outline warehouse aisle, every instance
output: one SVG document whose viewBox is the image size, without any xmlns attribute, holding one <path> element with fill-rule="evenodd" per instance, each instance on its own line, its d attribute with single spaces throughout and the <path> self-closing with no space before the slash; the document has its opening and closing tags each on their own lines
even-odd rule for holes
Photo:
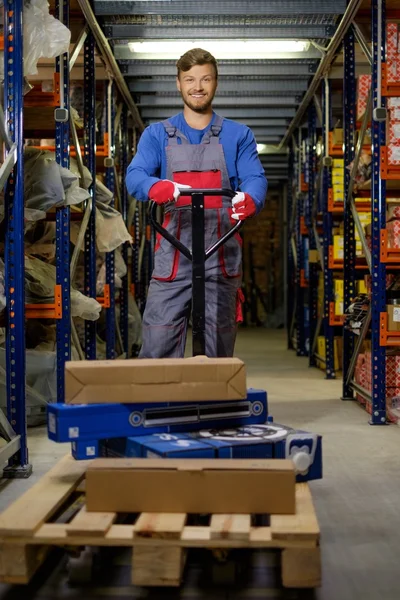
<svg viewBox="0 0 400 600">
<path fill-rule="evenodd" d="M 52 575 L 44 582 L 41 576 L 28 589 L 0 587 L 0 600 L 32 599 L 53 600 L 57 595 L 60 599 L 141 598 L 186 598 L 232 600 L 256 598 L 339 600 L 398 600 L 398 557 L 400 553 L 400 538 L 398 534 L 400 485 L 398 451 L 400 444 L 400 429 L 396 426 L 370 428 L 367 414 L 355 404 L 340 402 L 341 381 L 326 381 L 320 371 L 307 368 L 306 359 L 297 358 L 294 352 L 286 351 L 286 337 L 283 331 L 257 330 L 241 331 L 236 354 L 248 364 L 249 385 L 267 388 L 269 395 L 270 411 L 276 422 L 320 433 L 324 436 L 324 480 L 311 484 L 322 533 L 323 587 L 314 593 L 280 590 L 279 585 L 278 556 L 274 553 L 255 555 L 250 581 L 242 588 L 209 588 L 206 583 L 209 572 L 202 562 L 203 555 L 195 556 L 184 587 L 180 592 L 165 590 L 147 592 L 130 587 L 130 559 L 125 553 L 117 557 L 117 565 L 103 570 L 93 587 L 68 587 L 64 561 L 58 567 L 50 562 L 46 571 Z M 44 429 L 31 431 L 31 456 L 37 476 L 49 468 L 68 448 L 46 441 Z M 12 498 L 34 482 L 33 476 L 28 482 L 1 483 L 0 509 L 4 508 Z"/>
</svg>

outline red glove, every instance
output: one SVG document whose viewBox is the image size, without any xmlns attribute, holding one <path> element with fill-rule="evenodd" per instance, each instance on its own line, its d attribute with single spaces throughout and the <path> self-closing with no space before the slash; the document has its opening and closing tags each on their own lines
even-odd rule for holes
<svg viewBox="0 0 400 600">
<path fill-rule="evenodd" d="M 177 184 L 169 180 L 160 180 L 151 187 L 149 191 L 149 199 L 155 202 L 160 205 L 164 204 L 171 201 L 175 201 L 179 198 L 180 194 L 180 188 L 190 188 L 190 186 L 182 184 Z"/>
<path fill-rule="evenodd" d="M 232 207 L 233 211 L 231 217 L 232 219 L 239 220 L 244 220 L 255 215 L 256 213 L 256 206 L 254 201 L 249 194 L 241 192 L 237 192 L 235 196 L 232 200 Z"/>
</svg>

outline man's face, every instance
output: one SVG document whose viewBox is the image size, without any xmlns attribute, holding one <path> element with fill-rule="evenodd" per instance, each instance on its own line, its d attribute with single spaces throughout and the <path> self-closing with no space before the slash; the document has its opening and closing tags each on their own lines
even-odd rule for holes
<svg viewBox="0 0 400 600">
<path fill-rule="evenodd" d="M 177 87 L 181 94 L 183 100 L 186 105 L 195 112 L 200 113 L 206 112 L 210 106 L 214 97 L 217 87 L 217 80 L 214 68 L 210 63 L 205 65 L 195 65 L 189 71 L 181 72 L 177 81 Z"/>
</svg>

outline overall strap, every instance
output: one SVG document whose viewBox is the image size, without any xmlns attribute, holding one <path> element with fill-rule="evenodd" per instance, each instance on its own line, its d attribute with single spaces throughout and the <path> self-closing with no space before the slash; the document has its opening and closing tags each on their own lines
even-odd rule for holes
<svg viewBox="0 0 400 600">
<path fill-rule="evenodd" d="M 168 145 L 178 145 L 178 138 L 180 138 L 182 143 L 189 144 L 189 142 L 184 134 L 178 130 L 168 119 L 164 121 L 163 120 L 162 124 L 168 136 Z"/>
<path fill-rule="evenodd" d="M 223 121 L 223 117 L 216 115 L 215 120 L 209 131 L 204 134 L 203 138 L 202 143 L 209 144 L 207 143 L 218 144 L 219 142 L 219 135 L 222 129 Z"/>
</svg>

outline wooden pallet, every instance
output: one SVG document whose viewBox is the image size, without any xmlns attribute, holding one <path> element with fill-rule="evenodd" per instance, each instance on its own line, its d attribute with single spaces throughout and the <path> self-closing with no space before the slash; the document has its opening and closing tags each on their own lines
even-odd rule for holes
<svg viewBox="0 0 400 600">
<path fill-rule="evenodd" d="M 282 579 L 284 587 L 319 587 L 321 570 L 319 541 L 320 532 L 308 484 L 296 484 L 296 501 L 297 511 L 295 515 L 269 515 L 268 526 L 257 526 L 252 515 L 211 515 L 205 524 L 197 524 L 192 515 L 180 514 L 158 514 L 144 513 L 128 516 L 128 522 L 115 513 L 88 513 L 85 507 L 84 477 L 87 465 L 87 461 L 76 461 L 69 455 L 62 459 L 32 487 L 0 514 L 0 582 L 27 584 L 53 547 L 75 548 L 108 546 L 133 548 L 132 571 L 132 583 L 141 586 L 180 586 L 187 549 L 193 548 L 228 549 L 248 548 L 253 549 L 269 548 L 282 549 Z"/>
</svg>

